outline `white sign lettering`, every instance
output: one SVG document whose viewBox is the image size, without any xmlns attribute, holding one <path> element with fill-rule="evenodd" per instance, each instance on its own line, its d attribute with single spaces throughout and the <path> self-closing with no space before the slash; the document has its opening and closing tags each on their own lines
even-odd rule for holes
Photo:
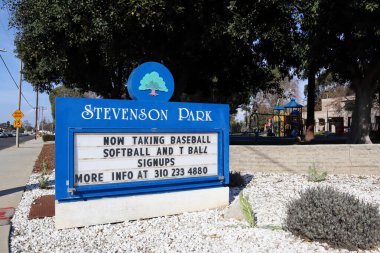
<svg viewBox="0 0 380 253">
<path fill-rule="evenodd" d="M 138 109 L 134 108 L 123 108 L 101 107 L 94 107 L 90 104 L 86 104 L 82 112 L 81 117 L 86 120 L 96 119 L 97 120 L 116 120 L 139 121 L 143 121 L 147 120 L 156 121 L 167 121 L 169 111 L 161 109 L 148 109 L 142 108 Z M 203 121 L 213 121 L 211 115 L 211 111 L 195 110 L 191 110 L 187 108 L 178 108 L 178 121 L 197 121 L 195 122 Z"/>
<path fill-rule="evenodd" d="M 193 121 L 212 121 L 211 116 L 210 118 L 211 111 L 197 111 L 199 110 L 193 111 L 186 108 L 179 108 L 179 119 L 180 121 L 184 120 Z"/>
</svg>

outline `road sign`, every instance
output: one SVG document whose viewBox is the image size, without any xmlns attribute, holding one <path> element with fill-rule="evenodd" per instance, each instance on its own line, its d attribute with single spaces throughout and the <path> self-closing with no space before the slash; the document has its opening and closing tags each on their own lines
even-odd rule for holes
<svg viewBox="0 0 380 253">
<path fill-rule="evenodd" d="M 17 119 L 13 122 L 15 123 L 12 125 L 16 128 L 21 128 L 22 127 L 22 123 L 21 120 Z"/>
<path fill-rule="evenodd" d="M 24 115 L 18 108 L 12 115 L 16 120 L 20 120 Z"/>
</svg>

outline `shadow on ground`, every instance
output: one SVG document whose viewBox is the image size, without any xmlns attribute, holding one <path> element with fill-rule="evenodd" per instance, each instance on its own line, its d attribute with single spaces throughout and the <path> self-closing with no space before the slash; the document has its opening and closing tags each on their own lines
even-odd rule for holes
<svg viewBox="0 0 380 253">
<path fill-rule="evenodd" d="M 252 174 L 243 174 L 242 177 L 244 182 L 243 186 L 237 187 L 230 187 L 229 203 L 231 204 L 245 187 L 254 179 L 254 175 Z"/>
<path fill-rule="evenodd" d="M 18 186 L 20 187 L 16 187 L 3 190 L 0 191 L 0 197 L 3 196 L 11 194 L 18 192 L 23 192 L 25 188 L 25 186 Z"/>
<path fill-rule="evenodd" d="M 31 191 L 35 189 L 39 189 L 40 187 L 39 183 L 35 183 L 33 184 L 27 185 L 25 191 Z M 55 185 L 55 180 L 49 180 L 47 183 L 47 189 L 53 189 Z"/>
</svg>

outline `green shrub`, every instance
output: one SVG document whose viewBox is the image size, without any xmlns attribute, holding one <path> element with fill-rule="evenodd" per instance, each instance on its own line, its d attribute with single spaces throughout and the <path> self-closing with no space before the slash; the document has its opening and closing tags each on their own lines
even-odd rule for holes
<svg viewBox="0 0 380 253">
<path fill-rule="evenodd" d="M 44 160 L 42 164 L 41 175 L 45 176 L 46 174 L 47 176 L 48 170 L 48 165 L 45 160 Z"/>
<path fill-rule="evenodd" d="M 47 134 L 42 136 L 44 142 L 51 141 L 55 141 L 55 135 L 51 135 Z"/>
<path fill-rule="evenodd" d="M 245 197 L 244 196 L 242 192 L 240 192 L 239 196 L 239 200 L 241 208 L 242 208 L 242 212 L 246 220 L 249 224 L 251 227 L 255 227 L 257 224 L 257 218 L 250 204 L 249 203 L 247 198 Z"/>
<path fill-rule="evenodd" d="M 229 186 L 232 187 L 239 187 L 244 185 L 244 180 L 240 173 L 241 172 L 239 172 L 234 171 L 229 173 L 230 181 Z"/>
<path fill-rule="evenodd" d="M 48 183 L 49 179 L 47 176 L 41 175 L 40 176 L 38 179 L 39 181 L 39 187 L 42 189 L 46 189 L 48 187 Z"/>
<path fill-rule="evenodd" d="M 320 173 L 317 169 L 314 163 L 313 162 L 312 166 L 309 166 L 308 173 L 308 181 L 314 182 L 318 182 L 325 181 L 327 176 L 327 172 Z"/>
<path fill-rule="evenodd" d="M 40 175 L 38 179 L 39 181 L 39 187 L 42 189 L 46 189 L 48 186 L 49 177 L 47 176 L 48 172 L 48 165 L 44 160 L 42 164 L 42 167 Z"/>
<path fill-rule="evenodd" d="M 288 204 L 287 211 L 287 216 L 285 220 L 285 226 L 289 231 L 298 236 L 303 236 L 310 239 L 329 243 L 331 246 L 345 248 L 351 250 L 375 248 L 380 245 L 380 215 L 378 206 L 366 203 L 351 195 L 345 193 L 341 193 L 330 187 L 318 187 L 311 188 L 300 194 L 300 198 L 292 201 Z"/>
</svg>

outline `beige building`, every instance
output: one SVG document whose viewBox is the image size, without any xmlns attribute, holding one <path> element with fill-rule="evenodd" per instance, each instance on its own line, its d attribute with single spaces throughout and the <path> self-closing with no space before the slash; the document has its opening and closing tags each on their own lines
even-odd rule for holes
<svg viewBox="0 0 380 253">
<path fill-rule="evenodd" d="M 326 99 L 322 99 L 322 111 L 315 111 L 315 132 L 321 132 L 326 131 L 334 133 L 343 134 L 344 132 L 348 132 L 350 127 L 352 123 L 352 112 L 354 108 L 355 96 L 349 96 L 345 97 L 331 98 Z M 374 104 L 371 110 L 371 127 L 373 131 L 379 130 L 380 118 L 380 113 L 379 106 Z M 303 118 L 307 118 L 306 108 L 303 113 Z"/>
</svg>

